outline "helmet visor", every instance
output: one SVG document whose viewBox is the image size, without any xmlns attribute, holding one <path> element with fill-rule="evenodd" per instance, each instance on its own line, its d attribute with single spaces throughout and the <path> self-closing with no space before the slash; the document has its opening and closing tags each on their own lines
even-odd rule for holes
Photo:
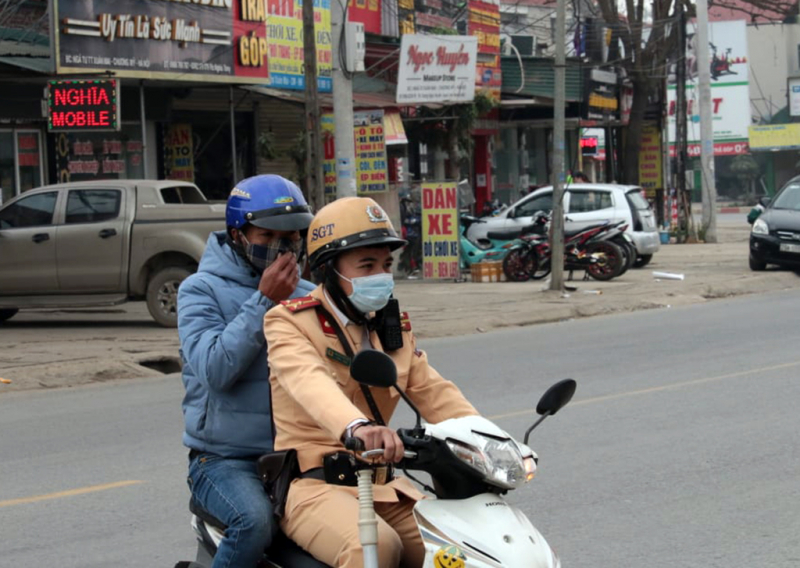
<svg viewBox="0 0 800 568">
<path fill-rule="evenodd" d="M 296 205 L 277 208 L 265 209 L 260 211 L 250 212 L 245 215 L 246 222 L 260 228 L 282 231 L 302 231 L 308 229 L 313 217 L 308 206 L 304 205 Z"/>
</svg>

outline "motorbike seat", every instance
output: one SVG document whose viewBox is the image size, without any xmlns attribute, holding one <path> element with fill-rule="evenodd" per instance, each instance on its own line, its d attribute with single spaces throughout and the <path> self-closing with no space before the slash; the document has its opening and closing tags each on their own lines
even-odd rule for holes
<svg viewBox="0 0 800 568">
<path fill-rule="evenodd" d="M 488 238 L 496 240 L 512 240 L 528 234 L 545 234 L 545 226 L 536 222 L 535 224 L 499 231 L 490 231 L 486 234 Z"/>
<path fill-rule="evenodd" d="M 573 237 L 581 233 L 594 229 L 607 226 L 610 223 L 607 221 L 595 224 L 584 227 L 578 230 L 564 231 L 565 238 Z"/>
<path fill-rule="evenodd" d="M 329 568 L 328 566 L 318 561 L 281 532 L 279 532 L 267 552 L 268 558 L 282 566 L 302 568 Z M 191 497 L 189 506 L 190 512 L 207 524 L 224 532 L 227 527 L 224 523 L 202 507 Z"/>
</svg>

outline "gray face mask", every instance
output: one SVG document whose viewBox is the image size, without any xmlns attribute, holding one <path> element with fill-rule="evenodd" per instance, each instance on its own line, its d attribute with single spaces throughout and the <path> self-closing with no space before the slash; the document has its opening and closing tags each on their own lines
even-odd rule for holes
<svg viewBox="0 0 800 568">
<path fill-rule="evenodd" d="M 289 252 L 294 254 L 295 258 L 299 258 L 303 250 L 303 239 L 294 240 L 284 237 L 279 239 L 275 239 L 266 246 L 251 243 L 247 241 L 246 237 L 242 234 L 242 239 L 244 246 L 244 252 L 245 256 L 255 268 L 263 272 L 267 268 L 284 252 Z"/>
</svg>

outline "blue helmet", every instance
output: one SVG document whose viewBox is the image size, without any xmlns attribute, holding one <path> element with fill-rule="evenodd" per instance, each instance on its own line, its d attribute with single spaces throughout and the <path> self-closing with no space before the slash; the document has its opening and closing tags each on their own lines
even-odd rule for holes
<svg viewBox="0 0 800 568">
<path fill-rule="evenodd" d="M 305 199 L 296 184 L 278 175 L 260 175 L 241 180 L 231 192 L 226 205 L 226 226 L 241 229 L 246 223 L 262 228 L 280 231 L 302 231 L 308 228 L 313 216 Z"/>
</svg>

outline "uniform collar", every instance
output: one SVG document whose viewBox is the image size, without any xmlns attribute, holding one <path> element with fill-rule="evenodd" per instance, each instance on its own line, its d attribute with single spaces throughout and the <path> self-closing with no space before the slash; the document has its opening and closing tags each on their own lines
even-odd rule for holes
<svg viewBox="0 0 800 568">
<path fill-rule="evenodd" d="M 326 301 L 331 308 L 334 316 L 338 319 L 343 328 L 352 323 L 350 319 L 342 312 L 336 304 L 331 298 L 327 291 L 323 287 L 322 291 L 324 295 Z"/>
</svg>

